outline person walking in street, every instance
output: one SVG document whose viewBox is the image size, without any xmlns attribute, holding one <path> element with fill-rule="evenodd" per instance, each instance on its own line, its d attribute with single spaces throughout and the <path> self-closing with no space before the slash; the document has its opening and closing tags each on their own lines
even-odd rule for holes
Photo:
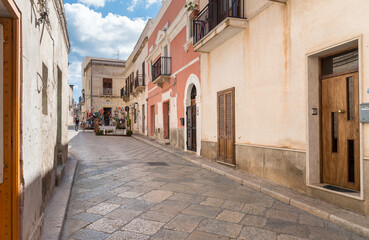
<svg viewBox="0 0 369 240">
<path fill-rule="evenodd" d="M 86 125 L 86 120 L 87 119 L 83 118 L 82 123 L 82 127 L 83 131 L 85 131 Z"/>
<path fill-rule="evenodd" d="M 79 127 L 79 119 L 80 118 L 76 117 L 75 122 L 75 131 L 78 131 Z"/>
</svg>

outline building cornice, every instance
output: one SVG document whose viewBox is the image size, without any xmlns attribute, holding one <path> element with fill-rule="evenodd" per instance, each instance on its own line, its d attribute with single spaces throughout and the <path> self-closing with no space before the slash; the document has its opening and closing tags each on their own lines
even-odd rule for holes
<svg viewBox="0 0 369 240">
<path fill-rule="evenodd" d="M 53 0 L 54 6 L 57 14 L 58 20 L 59 23 L 63 31 L 63 35 L 66 46 L 68 52 L 69 54 L 71 46 L 70 44 L 68 32 L 67 24 L 66 20 L 64 7 L 63 2 L 63 0 Z"/>
</svg>

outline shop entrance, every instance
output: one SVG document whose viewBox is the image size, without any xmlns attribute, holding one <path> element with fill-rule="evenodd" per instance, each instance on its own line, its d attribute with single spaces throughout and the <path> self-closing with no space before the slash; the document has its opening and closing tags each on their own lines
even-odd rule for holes
<svg viewBox="0 0 369 240">
<path fill-rule="evenodd" d="M 106 108 L 102 109 L 104 110 L 104 124 L 105 126 L 109 126 L 110 119 L 111 115 L 111 108 Z"/>
</svg>

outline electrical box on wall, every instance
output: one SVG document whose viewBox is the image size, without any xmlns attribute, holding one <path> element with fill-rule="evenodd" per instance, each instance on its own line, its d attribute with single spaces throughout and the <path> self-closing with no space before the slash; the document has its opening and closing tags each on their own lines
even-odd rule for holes
<svg viewBox="0 0 369 240">
<path fill-rule="evenodd" d="M 364 103 L 360 104 L 360 122 L 363 123 L 369 123 L 369 103 Z"/>
</svg>

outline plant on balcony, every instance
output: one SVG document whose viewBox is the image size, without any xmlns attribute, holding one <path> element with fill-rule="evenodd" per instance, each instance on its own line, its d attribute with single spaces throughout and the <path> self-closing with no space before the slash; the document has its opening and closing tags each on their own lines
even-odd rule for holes
<svg viewBox="0 0 369 240">
<path fill-rule="evenodd" d="M 196 3 L 191 2 L 193 1 L 188 1 L 190 2 L 186 3 L 184 7 L 188 10 L 187 11 L 191 12 L 190 18 L 193 20 L 199 13 L 198 6 L 198 4 Z"/>
</svg>

